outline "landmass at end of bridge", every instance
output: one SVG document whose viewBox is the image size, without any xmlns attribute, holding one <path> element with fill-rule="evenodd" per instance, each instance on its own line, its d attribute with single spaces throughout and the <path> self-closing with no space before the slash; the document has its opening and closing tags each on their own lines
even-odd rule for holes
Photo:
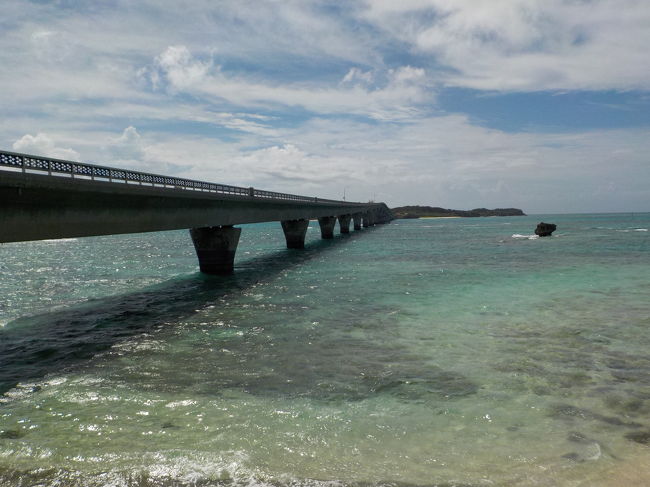
<svg viewBox="0 0 650 487">
<path fill-rule="evenodd" d="M 280 221 L 288 249 L 304 248 L 309 219 L 318 219 L 323 240 L 333 238 L 337 220 L 341 234 L 350 234 L 350 222 L 357 230 L 392 221 L 393 215 L 384 203 L 366 203 L 332 200 L 200 181 L 4 151 L 0 151 L 0 243 L 36 240 L 183 229 L 189 229 L 197 254 L 201 271 L 212 274 L 227 274 L 233 271 L 234 258 L 241 230 L 233 225 L 260 222 Z"/>
</svg>

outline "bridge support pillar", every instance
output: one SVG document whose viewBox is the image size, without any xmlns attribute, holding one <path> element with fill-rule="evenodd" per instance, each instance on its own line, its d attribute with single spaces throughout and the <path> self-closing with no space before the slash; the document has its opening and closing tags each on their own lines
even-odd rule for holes
<svg viewBox="0 0 650 487">
<path fill-rule="evenodd" d="M 361 213 L 357 213 L 352 215 L 352 216 L 354 223 L 354 230 L 361 230 L 362 226 L 362 215 Z"/>
<path fill-rule="evenodd" d="M 341 234 L 349 234 L 350 232 L 350 227 L 351 215 L 347 214 L 348 215 L 342 215 L 338 216 L 338 218 L 340 229 Z"/>
<path fill-rule="evenodd" d="M 286 239 L 287 248 L 294 249 L 303 249 L 304 245 L 305 237 L 309 223 L 309 220 L 305 219 L 299 219 L 297 220 L 287 220 L 281 221 L 282 228 Z"/>
<path fill-rule="evenodd" d="M 199 261 L 200 270 L 204 273 L 211 274 L 224 275 L 233 273 L 234 267 L 234 259 L 241 232 L 241 228 L 235 228 L 231 226 L 216 226 L 214 227 L 203 227 L 190 229 L 190 234 L 194 244 Z"/>
<path fill-rule="evenodd" d="M 318 218 L 319 223 L 321 231 L 321 235 L 323 239 L 332 239 L 334 236 L 334 229 L 336 222 L 336 217 L 332 216 L 322 217 Z"/>
<path fill-rule="evenodd" d="M 372 226 L 371 219 L 371 215 L 369 212 L 363 214 L 363 227 L 366 228 Z"/>
</svg>

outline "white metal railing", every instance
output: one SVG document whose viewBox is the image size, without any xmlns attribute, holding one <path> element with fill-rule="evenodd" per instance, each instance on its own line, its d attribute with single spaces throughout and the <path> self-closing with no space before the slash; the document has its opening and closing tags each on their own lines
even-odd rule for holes
<svg viewBox="0 0 650 487">
<path fill-rule="evenodd" d="M 248 188 L 173 177 L 77 162 L 11 152 L 0 151 L 0 169 L 6 169 L 16 171 L 40 173 L 45 173 L 49 176 L 96 180 L 119 184 L 136 184 L 154 187 L 208 192 L 256 198 L 325 203 L 342 203 L 348 205 L 362 204 L 334 200 L 261 190 L 252 187 Z"/>
</svg>

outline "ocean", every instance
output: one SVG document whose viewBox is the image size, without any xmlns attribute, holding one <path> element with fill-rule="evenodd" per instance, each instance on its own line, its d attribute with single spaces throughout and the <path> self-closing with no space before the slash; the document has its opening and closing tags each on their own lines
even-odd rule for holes
<svg viewBox="0 0 650 487">
<path fill-rule="evenodd" d="M 244 225 L 232 277 L 201 275 L 188 231 L 81 238 L 0 245 L 0 486 L 331 486 L 582 486 L 647 485 L 650 470 L 650 213 L 402 220 L 321 241 L 317 223 L 310 223 L 305 250 L 287 250 L 279 223 Z M 558 225 L 552 237 L 534 238 L 533 229 L 540 220 Z"/>
</svg>

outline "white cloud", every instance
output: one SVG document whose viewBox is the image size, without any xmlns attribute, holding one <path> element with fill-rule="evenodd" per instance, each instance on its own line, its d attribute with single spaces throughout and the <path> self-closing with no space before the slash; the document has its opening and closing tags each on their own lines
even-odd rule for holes
<svg viewBox="0 0 650 487">
<path fill-rule="evenodd" d="M 134 126 L 129 126 L 123 130 L 122 134 L 117 137 L 109 136 L 108 142 L 98 153 L 98 159 L 104 164 L 116 167 L 133 169 L 144 172 L 175 175 L 192 169 L 185 157 L 181 156 L 175 159 L 156 150 L 156 145 L 160 143 L 159 139 L 165 135 L 157 134 L 149 135 L 149 140 L 146 142 Z"/>
<path fill-rule="evenodd" d="M 80 154 L 71 148 L 67 148 L 57 147 L 53 139 L 43 133 L 39 133 L 35 136 L 30 134 L 26 134 L 14 142 L 12 146 L 14 151 L 35 155 L 75 161 L 80 161 Z"/>
<path fill-rule="evenodd" d="M 416 0 L 396 2 L 367 0 L 364 18 L 391 36 L 409 44 L 418 52 L 431 55 L 437 64 L 452 70 L 439 73 L 439 79 L 447 84 L 484 90 L 525 91 L 574 89 L 582 90 L 625 89 L 650 89 L 650 69 L 645 48 L 650 42 L 650 9 L 644 0 Z"/>
<path fill-rule="evenodd" d="M 174 91 L 178 90 L 180 91 L 189 89 L 204 81 L 212 66 L 212 62 L 202 62 L 197 60 L 192 57 L 186 46 L 170 46 L 156 58 L 155 65 L 161 72 L 168 82 L 168 86 Z M 159 79 L 154 72 L 154 83 Z"/>
<path fill-rule="evenodd" d="M 211 62 L 203 62 L 193 57 L 185 46 L 168 47 L 156 60 L 151 69 L 146 70 L 153 85 L 163 84 L 170 86 L 172 90 L 209 98 L 214 102 L 224 100 L 229 103 L 247 108 L 299 106 L 316 113 L 325 114 L 358 114 L 381 120 L 396 120 L 411 116 L 417 111 L 417 105 L 434 99 L 424 69 L 407 66 L 386 70 L 383 84 L 368 85 L 376 76 L 353 67 L 338 85 L 313 82 L 309 83 L 271 82 L 230 75 Z"/>
<path fill-rule="evenodd" d="M 349 85 L 359 84 L 367 86 L 371 84 L 374 80 L 374 74 L 370 71 L 364 71 L 357 67 L 352 67 L 346 74 L 342 79 L 341 84 L 351 84 Z"/>
<path fill-rule="evenodd" d="M 273 146 L 249 152 L 235 159 L 234 163 L 241 169 L 245 167 L 249 170 L 257 172 L 256 179 L 277 188 L 293 187 L 295 192 L 300 193 L 307 189 L 311 191 L 328 183 L 351 177 L 356 172 L 353 168 L 357 162 L 346 157 L 333 157 L 329 154 L 319 155 L 309 153 L 292 144 L 288 143 L 281 146 Z"/>
<path fill-rule="evenodd" d="M 329 119 L 313 120 L 285 137 L 289 140 L 298 142 L 315 158 L 331 161 L 334 168 L 338 169 L 336 161 L 342 160 L 346 163 L 335 173 L 338 184 L 324 183 L 320 185 L 330 197 L 340 196 L 341 185 L 348 181 L 350 198 L 368 199 L 372 193 L 394 205 L 413 204 L 428 204 L 466 209 L 481 206 L 518 206 L 532 212 L 603 211 L 623 211 L 628 203 L 641 210 L 649 204 L 643 190 L 650 178 L 650 168 L 644 155 L 650 147 L 650 133 L 647 129 L 625 130 L 600 130 L 576 133 L 510 133 L 474 125 L 464 116 L 452 115 L 419 119 L 413 123 L 387 126 Z M 588 193 L 613 180 L 617 181 L 617 191 L 594 199 Z"/>
<path fill-rule="evenodd" d="M 141 137 L 134 126 L 128 126 L 119 137 L 111 139 L 107 149 L 112 158 L 121 161 L 141 161 L 145 154 Z"/>
</svg>

